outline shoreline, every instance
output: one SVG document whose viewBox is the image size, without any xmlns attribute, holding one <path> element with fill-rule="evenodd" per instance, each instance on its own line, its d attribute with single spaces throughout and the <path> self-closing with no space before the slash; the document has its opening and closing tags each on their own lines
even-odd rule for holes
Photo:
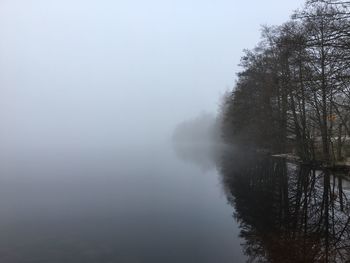
<svg viewBox="0 0 350 263">
<path fill-rule="evenodd" d="M 285 154 L 275 154 L 271 155 L 271 157 L 284 159 L 287 161 L 298 164 L 304 165 L 308 165 L 315 168 L 320 169 L 328 169 L 332 171 L 339 172 L 343 172 L 348 173 L 348 176 L 350 176 L 350 163 L 349 158 L 347 161 L 343 162 L 339 162 L 333 165 L 325 165 L 324 162 L 316 160 L 316 161 L 311 162 L 307 162 L 303 161 L 298 156 L 291 154 L 287 153 Z"/>
</svg>

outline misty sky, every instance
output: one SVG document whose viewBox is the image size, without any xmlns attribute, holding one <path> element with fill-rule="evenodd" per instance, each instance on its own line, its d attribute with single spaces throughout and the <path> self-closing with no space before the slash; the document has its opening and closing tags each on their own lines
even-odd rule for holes
<svg viewBox="0 0 350 263">
<path fill-rule="evenodd" d="M 280 24 L 287 20 L 294 9 L 301 7 L 303 0 L 257 0 L 247 1 L 225 0 L 212 1 L 202 0 L 151 0 L 147 1 L 135 0 L 121 1 L 101 0 L 0 0 L 0 96 L 1 144 L 10 146 L 43 145 L 90 145 L 116 144 L 127 141 L 152 140 L 169 136 L 176 123 L 196 115 L 202 111 L 215 112 L 222 93 L 233 86 L 243 48 L 251 48 L 259 41 L 261 24 Z"/>
</svg>

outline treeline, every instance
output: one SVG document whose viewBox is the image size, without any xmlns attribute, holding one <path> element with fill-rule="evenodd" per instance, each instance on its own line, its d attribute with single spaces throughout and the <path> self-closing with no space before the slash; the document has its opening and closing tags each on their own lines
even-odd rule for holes
<svg viewBox="0 0 350 263">
<path fill-rule="evenodd" d="M 291 20 L 280 26 L 268 27 L 263 28 L 261 41 L 254 50 L 247 50 L 241 60 L 242 71 L 238 75 L 234 90 L 225 97 L 222 110 L 222 124 L 223 136 L 226 141 L 268 150 L 277 153 L 281 153 L 293 151 L 304 161 L 321 160 L 331 164 L 346 158 L 350 128 L 350 1 L 328 0 L 318 1 L 307 1 L 303 9 L 295 12 L 292 16 Z"/>
<path fill-rule="evenodd" d="M 194 144 L 206 143 L 204 144 L 212 143 L 219 143 L 220 139 L 220 126 L 215 116 L 211 114 L 207 113 L 201 113 L 200 115 L 194 118 L 184 121 L 177 125 L 173 133 L 172 140 L 177 143 Z"/>
</svg>

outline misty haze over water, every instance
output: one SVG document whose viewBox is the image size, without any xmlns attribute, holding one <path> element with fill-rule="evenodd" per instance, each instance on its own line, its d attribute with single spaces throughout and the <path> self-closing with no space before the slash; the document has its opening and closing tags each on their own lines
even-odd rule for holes
<svg viewBox="0 0 350 263">
<path fill-rule="evenodd" d="M 174 153 L 169 145 L 153 145 L 152 148 L 138 148 L 124 149 L 122 155 L 115 152 L 69 156 L 52 159 L 41 155 L 40 160 L 28 159 L 21 166 L 9 164 L 2 168 L 2 176 L 0 188 L 1 209 L 0 228 L 2 234 L 0 238 L 0 262 L 194 262 L 231 262 L 233 258 L 243 258 L 238 237 L 238 228 L 232 218 L 232 208 L 226 203 L 216 170 L 205 173 L 190 163 L 184 163 L 176 158 Z"/>
<path fill-rule="evenodd" d="M 333 196 L 344 196 L 344 200 L 335 199 L 330 203 L 338 221 L 334 236 L 338 241 L 326 248 L 341 255 L 348 244 L 348 224 L 344 215 L 348 206 L 350 183 L 346 177 L 330 174 L 325 185 L 320 176 L 321 172 L 239 151 L 234 146 L 223 144 L 220 135 L 220 100 L 227 90 L 232 88 L 243 48 L 253 47 L 259 38 L 261 24 L 280 24 L 305 1 L 203 1 L 133 1 L 3 0 L 0 4 L 0 231 L 0 262 L 9 263 L 90 263 L 117 263 L 198 262 L 202 263 L 257 262 L 287 262 L 287 257 L 302 258 L 311 263 L 324 257 L 325 238 L 313 229 L 324 229 L 321 213 L 313 202 L 304 202 L 305 188 L 321 199 L 325 186 L 332 185 Z M 307 245 L 300 246 L 304 228 L 311 231 Z M 286 204 L 288 193 L 297 201 Z M 288 205 L 293 208 L 290 215 L 283 209 Z M 301 222 L 301 216 L 312 212 L 310 216 Z M 300 181 L 296 180 L 296 174 L 302 174 Z"/>
<path fill-rule="evenodd" d="M 286 4 L 276 0 L 270 0 L 271 4 L 256 2 L 256 10 L 243 18 L 240 11 L 250 9 L 250 3 L 222 0 L 219 4 L 208 1 L 166 1 L 152 0 L 147 2 L 139 1 L 83 1 L 3 0 L 0 4 L 0 49 L 1 123 L 0 144 L 3 151 L 27 151 L 31 154 L 35 149 L 55 152 L 57 148 L 67 151 L 90 148 L 115 148 L 166 140 L 170 137 L 177 123 L 197 115 L 201 111 L 216 113 L 219 97 L 232 85 L 239 60 L 243 49 L 254 44 L 259 37 L 259 30 L 262 23 L 276 24 L 288 18 L 291 10 L 297 8 L 303 2 Z M 282 10 L 277 13 L 269 9 L 271 5 Z"/>
</svg>

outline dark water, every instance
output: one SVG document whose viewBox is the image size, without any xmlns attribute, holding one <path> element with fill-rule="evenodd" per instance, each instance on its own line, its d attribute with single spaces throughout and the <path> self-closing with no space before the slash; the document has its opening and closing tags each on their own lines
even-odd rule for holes
<svg viewBox="0 0 350 263">
<path fill-rule="evenodd" d="M 220 166 L 228 198 L 235 209 L 235 217 L 240 226 L 240 236 L 244 239 L 243 246 L 244 253 L 249 257 L 249 262 L 350 262 L 350 184 L 348 171 L 334 173 L 329 170 L 318 170 L 311 167 L 292 164 L 280 159 L 263 156 L 226 154 L 221 160 Z"/>
<path fill-rule="evenodd" d="M 123 263 L 146 262 L 313 262 L 347 262 L 349 258 L 349 199 L 350 185 L 346 177 L 299 167 L 276 160 L 239 154 L 234 151 L 199 145 L 189 147 L 179 146 L 169 146 L 150 146 L 126 147 L 119 149 L 100 149 L 39 154 L 16 154 L 6 157 L 1 164 L 0 195 L 0 262 L 75 262 L 119 262 Z"/>
</svg>

